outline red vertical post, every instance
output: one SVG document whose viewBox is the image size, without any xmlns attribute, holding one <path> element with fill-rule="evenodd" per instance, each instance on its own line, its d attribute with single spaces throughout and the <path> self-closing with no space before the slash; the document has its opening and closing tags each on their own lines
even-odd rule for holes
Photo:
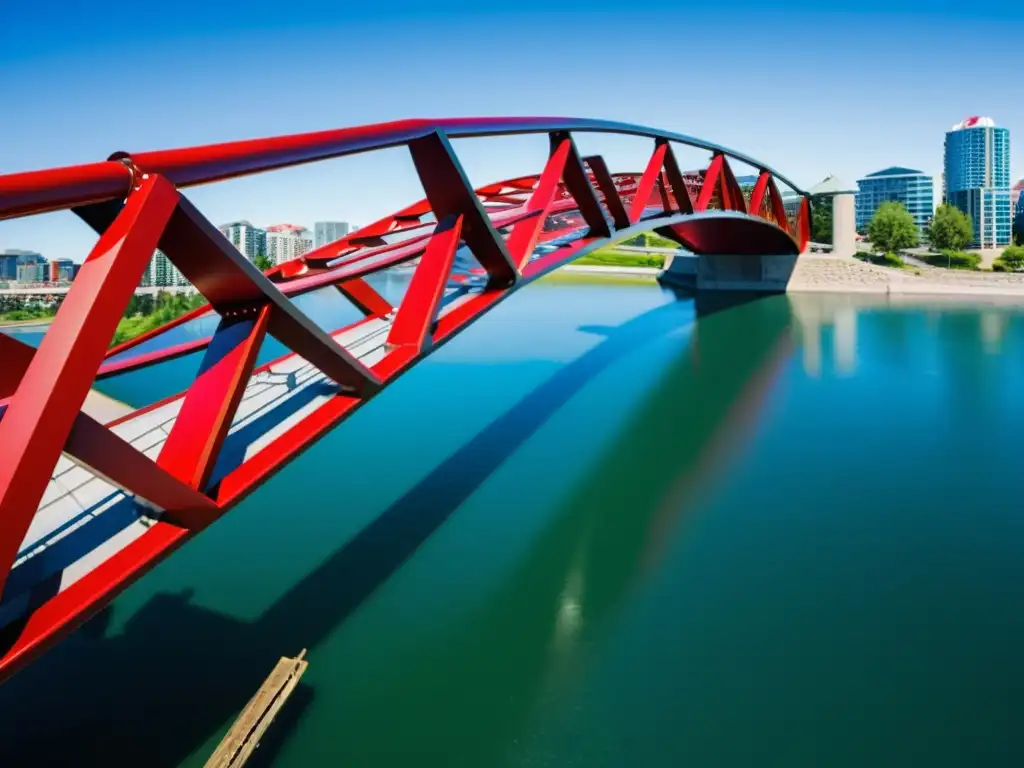
<svg viewBox="0 0 1024 768">
<path fill-rule="evenodd" d="M 569 133 L 555 133 L 550 136 L 552 154 L 567 141 L 569 147 L 562 174 L 566 188 L 573 197 L 590 231 L 590 236 L 608 237 L 612 234 L 593 187 L 590 182 L 575 144 Z"/>
<path fill-rule="evenodd" d="M 462 231 L 462 216 L 448 216 L 438 224 L 413 275 L 388 335 L 387 344 L 393 347 L 410 347 L 419 352 L 427 347 L 430 329 L 436 319 L 444 289 L 449 278 Z"/>
<path fill-rule="evenodd" d="M 439 130 L 410 142 L 408 146 L 427 198 L 438 222 L 449 216 L 463 216 L 463 238 L 483 268 L 488 272 L 493 287 L 506 287 L 515 283 L 519 275 L 503 240 L 494 227 L 471 185 L 448 140 Z"/>
<path fill-rule="evenodd" d="M 219 453 L 252 372 L 259 349 L 267 331 L 272 309 L 269 304 L 236 310 L 222 319 L 205 354 L 196 378 L 186 394 L 181 408 L 158 458 L 158 465 L 192 488 L 203 489 L 213 470 Z"/>
<path fill-rule="evenodd" d="M 513 227 L 506 241 L 507 248 L 518 270 L 522 270 L 530 259 L 559 185 L 571 147 L 570 140 L 566 137 L 560 141 L 551 154 L 541 174 L 535 189 L 525 206 L 525 211 L 534 215 L 517 223 Z"/>
<path fill-rule="evenodd" d="M 617 189 L 614 181 L 602 156 L 596 155 L 583 158 L 594 176 L 598 187 L 604 199 L 604 204 L 612 218 L 615 229 L 622 229 L 630 226 L 630 220 Z"/>
<path fill-rule="evenodd" d="M 762 170 L 760 173 L 752 191 L 749 207 L 749 212 L 753 215 L 760 216 L 763 205 L 765 195 L 768 190 L 768 186 L 771 176 L 767 171 Z"/>
<path fill-rule="evenodd" d="M 142 276 L 179 197 L 173 186 L 160 176 L 150 175 L 129 195 L 121 213 L 101 237 L 82 266 L 73 285 L 21 379 L 0 425 L 0 443 L 4 451 L 4 461 L 0 463 L 0 592 L 4 584 L 70 432 L 124 310 Z"/>
<path fill-rule="evenodd" d="M 682 213 L 694 213 L 693 202 L 690 198 L 683 176 L 671 146 L 667 140 L 658 140 L 666 146 L 664 162 L 665 175 L 671 187 L 677 210 Z"/>
<path fill-rule="evenodd" d="M 797 231 L 799 248 L 801 253 L 805 251 L 810 241 L 810 207 L 808 198 L 805 195 L 801 200 L 800 206 L 797 218 Z"/>
<path fill-rule="evenodd" d="M 637 186 L 636 192 L 631 205 L 629 213 L 630 222 L 634 224 L 640 220 L 644 210 L 647 206 L 655 185 L 659 180 L 667 150 L 667 143 L 658 143 Z"/>
<path fill-rule="evenodd" d="M 723 160 L 723 156 L 719 154 L 715 154 L 705 173 L 704 178 L 698 199 L 694 207 L 695 212 L 701 212 L 706 211 L 713 198 L 720 179 Z"/>
<path fill-rule="evenodd" d="M 770 178 L 768 184 L 768 193 L 773 216 L 776 220 L 777 225 L 795 237 L 796 233 L 795 228 L 791 227 L 786 213 L 785 206 L 780 193 L 776 184 L 774 178 Z"/>
<path fill-rule="evenodd" d="M 746 213 L 747 209 L 746 202 L 743 193 L 729 164 L 728 159 L 722 156 L 722 161 L 720 175 L 723 200 L 723 207 L 730 210 Z"/>
</svg>

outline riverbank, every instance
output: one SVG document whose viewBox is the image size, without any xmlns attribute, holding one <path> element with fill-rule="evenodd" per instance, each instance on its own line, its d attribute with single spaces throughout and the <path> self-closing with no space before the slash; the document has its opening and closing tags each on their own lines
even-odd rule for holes
<svg viewBox="0 0 1024 768">
<path fill-rule="evenodd" d="M 53 321 L 53 316 L 48 317 L 22 320 L 6 320 L 0 319 L 0 328 L 9 327 L 16 327 L 24 330 L 36 326 L 43 328 L 47 327 Z"/>
<path fill-rule="evenodd" d="M 933 267 L 926 267 L 916 270 L 899 270 L 868 263 L 849 257 L 814 254 L 806 254 L 799 258 L 787 286 L 787 292 L 794 293 L 900 294 L 957 298 L 993 297 L 1024 298 L 1024 274 L 942 269 Z M 558 271 L 565 273 L 616 276 L 655 277 L 662 271 L 656 268 L 625 266 L 569 264 Z"/>
<path fill-rule="evenodd" d="M 846 257 L 815 254 L 800 256 L 787 287 L 787 292 L 906 294 L 910 295 L 975 297 L 984 296 L 1024 297 L 1024 274 L 1014 273 L 981 272 L 932 268 L 911 271 L 894 269 L 866 263 L 850 257 Z"/>
<path fill-rule="evenodd" d="M 570 264 L 561 268 L 559 271 L 567 273 L 586 274 L 596 274 L 634 276 L 644 276 L 655 277 L 662 271 L 660 268 L 604 265 L 584 265 Z"/>
</svg>

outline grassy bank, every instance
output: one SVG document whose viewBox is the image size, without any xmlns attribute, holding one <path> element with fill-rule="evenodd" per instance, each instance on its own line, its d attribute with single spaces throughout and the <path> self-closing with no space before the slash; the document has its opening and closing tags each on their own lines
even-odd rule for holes
<svg viewBox="0 0 1024 768">
<path fill-rule="evenodd" d="M 155 329 L 168 322 L 206 303 L 205 297 L 197 293 L 192 295 L 161 293 L 155 296 L 143 295 L 134 295 L 117 327 L 111 346 L 117 345 Z"/>
<path fill-rule="evenodd" d="M 613 246 L 601 249 L 575 260 L 571 264 L 582 265 L 631 267 L 664 268 L 665 256 L 661 254 L 641 254 L 617 251 Z"/>
<path fill-rule="evenodd" d="M 18 309 L 0 313 L 0 325 L 21 325 L 45 322 L 49 322 L 56 315 L 56 308 L 44 307 L 46 308 L 34 308 Z"/>
</svg>

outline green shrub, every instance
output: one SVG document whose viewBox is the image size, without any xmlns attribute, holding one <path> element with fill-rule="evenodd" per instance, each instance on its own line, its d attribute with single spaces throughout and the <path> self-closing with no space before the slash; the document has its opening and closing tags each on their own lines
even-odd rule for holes
<svg viewBox="0 0 1024 768">
<path fill-rule="evenodd" d="M 954 269 L 971 270 L 979 269 L 981 262 L 980 254 L 970 252 L 954 251 L 943 251 L 939 253 L 930 253 L 918 256 L 919 259 L 935 267 L 946 267 Z"/>
<path fill-rule="evenodd" d="M 994 262 L 992 266 L 992 271 L 997 272 L 1005 272 L 1014 271 L 1009 268 L 997 258 Z"/>
<path fill-rule="evenodd" d="M 877 254 L 864 251 L 858 251 L 853 255 L 857 259 L 882 266 L 902 269 L 908 266 L 899 255 L 891 252 L 883 254 Z"/>
<path fill-rule="evenodd" d="M 1004 264 L 1013 265 L 1024 266 L 1024 246 L 1010 246 L 1005 249 L 999 258 Z"/>
</svg>

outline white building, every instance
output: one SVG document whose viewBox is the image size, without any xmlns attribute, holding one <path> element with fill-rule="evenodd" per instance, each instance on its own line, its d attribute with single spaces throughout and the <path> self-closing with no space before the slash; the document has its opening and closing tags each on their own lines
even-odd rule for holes
<svg viewBox="0 0 1024 768">
<path fill-rule="evenodd" d="M 340 239 L 344 237 L 352 231 L 352 228 L 348 222 L 314 222 L 314 246 L 317 248 Z"/>
<path fill-rule="evenodd" d="M 266 238 L 266 254 L 272 263 L 276 265 L 299 257 L 313 249 L 313 241 L 307 229 L 298 225 L 288 224 L 281 224 L 268 227 Z"/>
<path fill-rule="evenodd" d="M 243 220 L 222 225 L 219 229 L 232 244 L 252 262 L 258 254 L 267 254 L 267 231 L 256 227 L 247 221 Z"/>
<path fill-rule="evenodd" d="M 143 287 L 184 287 L 192 285 L 162 251 L 157 250 L 152 257 L 141 282 Z"/>
</svg>

